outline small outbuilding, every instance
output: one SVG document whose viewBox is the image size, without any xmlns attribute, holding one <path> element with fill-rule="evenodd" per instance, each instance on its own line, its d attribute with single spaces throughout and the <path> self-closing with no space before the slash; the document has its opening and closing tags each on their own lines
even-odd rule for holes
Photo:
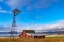
<svg viewBox="0 0 64 42">
<path fill-rule="evenodd" d="M 20 33 L 19 38 L 45 38 L 45 35 L 43 34 L 34 33 L 36 32 L 33 30 L 23 30 L 21 34 Z"/>
</svg>

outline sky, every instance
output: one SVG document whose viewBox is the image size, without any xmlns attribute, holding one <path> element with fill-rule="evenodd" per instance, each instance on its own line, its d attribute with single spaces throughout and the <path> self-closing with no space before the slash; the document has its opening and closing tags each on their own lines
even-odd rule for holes
<svg viewBox="0 0 64 42">
<path fill-rule="evenodd" d="M 0 31 L 10 31 L 12 27 L 11 28 L 13 19 L 13 12 L 12 14 L 13 9 L 17 9 L 16 8 L 20 10 L 21 10 L 21 14 L 20 12 L 16 17 L 16 22 L 17 28 L 16 26 L 17 31 L 22 31 L 23 29 L 27 29 L 31 30 L 29 29 L 34 30 L 43 30 L 41 31 L 46 30 L 55 30 L 60 29 L 58 30 L 62 29 L 63 31 L 64 27 L 64 0 L 0 0 Z"/>
</svg>

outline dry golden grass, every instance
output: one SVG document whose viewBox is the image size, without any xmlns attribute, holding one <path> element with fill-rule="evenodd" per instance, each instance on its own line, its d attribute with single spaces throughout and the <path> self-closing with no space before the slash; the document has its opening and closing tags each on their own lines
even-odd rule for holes
<svg viewBox="0 0 64 42">
<path fill-rule="evenodd" d="M 64 38 L 50 38 L 38 39 L 21 39 L 17 38 L 13 41 L 12 39 L 8 38 L 0 38 L 0 42 L 64 42 Z"/>
</svg>

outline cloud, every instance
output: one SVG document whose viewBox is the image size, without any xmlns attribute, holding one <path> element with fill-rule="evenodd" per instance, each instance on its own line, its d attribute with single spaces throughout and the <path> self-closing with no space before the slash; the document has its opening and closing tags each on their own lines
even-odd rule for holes
<svg viewBox="0 0 64 42">
<path fill-rule="evenodd" d="M 7 11 L 0 9 L 0 12 L 3 13 L 7 13 Z"/>
<path fill-rule="evenodd" d="M 14 8 L 20 7 L 23 7 L 28 4 L 30 0 L 9 0 L 5 3 Z"/>
<path fill-rule="evenodd" d="M 52 2 L 57 2 L 61 0 L 59 0 L 52 0 Z"/>
<path fill-rule="evenodd" d="M 0 9 L 0 13 L 11 13 L 11 12 L 4 10 L 3 11 L 1 6 Z"/>
<path fill-rule="evenodd" d="M 21 8 L 25 7 L 27 10 L 31 10 L 35 8 L 36 9 L 42 8 L 46 8 L 52 5 L 51 3 L 60 1 L 58 0 L 9 0 L 5 2 L 7 3 L 6 4 L 13 8 Z"/>
<path fill-rule="evenodd" d="M 31 24 L 33 25 L 29 24 L 25 24 L 21 25 L 23 24 L 18 24 L 16 28 L 18 32 L 20 32 L 25 29 L 26 30 L 30 30 L 41 31 L 45 31 L 58 30 L 64 30 L 64 20 L 58 20 L 56 21 L 51 23 L 45 24 Z M 11 25 L 0 25 L 0 31 L 11 31 L 11 27 L 12 29 Z"/>
<path fill-rule="evenodd" d="M 60 29 L 58 30 L 63 29 L 64 29 L 64 20 L 59 20 L 54 23 L 46 24 L 37 24 L 29 26 L 28 26 L 24 29 L 28 29 L 39 30 L 55 30 Z"/>
<path fill-rule="evenodd" d="M 2 25 L 0 27 L 0 31 L 3 32 L 3 31 L 6 32 L 11 31 L 11 27 Z"/>
<path fill-rule="evenodd" d="M 0 9 L 0 13 L 7 13 L 11 14 L 11 12 L 4 10 Z"/>
<path fill-rule="evenodd" d="M 7 24 L 9 25 L 0 25 L 0 32 L 11 32 L 12 28 L 12 24 Z M 19 31 L 18 32 L 22 30 L 18 27 L 22 27 L 22 25 L 21 24 L 17 24 L 17 26 L 15 30 Z"/>
<path fill-rule="evenodd" d="M 44 16 L 38 16 L 35 18 L 39 19 L 43 17 Z"/>
<path fill-rule="evenodd" d="M 3 2 L 5 0 L 0 0 L 0 2 Z"/>
<path fill-rule="evenodd" d="M 31 24 L 33 25 L 29 24 L 25 24 L 19 27 L 17 27 L 17 31 L 21 31 L 20 32 L 25 29 L 26 30 L 31 30 L 40 31 L 38 32 L 42 31 L 46 31 L 57 30 L 64 30 L 64 20 L 58 20 L 51 23 L 45 24 Z"/>
</svg>

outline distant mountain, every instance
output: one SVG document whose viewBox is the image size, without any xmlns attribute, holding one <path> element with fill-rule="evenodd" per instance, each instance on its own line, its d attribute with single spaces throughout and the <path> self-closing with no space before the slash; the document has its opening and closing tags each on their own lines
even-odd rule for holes
<svg viewBox="0 0 64 42">
<path fill-rule="evenodd" d="M 40 33 L 39 31 L 35 33 L 47 34 L 64 34 L 64 28 L 60 28 L 62 29 L 58 29 L 48 30 L 40 30 Z M 0 32 L 0 34 L 12 34 L 13 32 Z M 15 35 L 16 34 L 20 34 L 22 32 L 14 32 Z"/>
<path fill-rule="evenodd" d="M 0 34 L 12 34 L 13 32 L 0 32 Z M 22 32 L 14 32 L 15 35 L 16 34 L 20 34 Z"/>
<path fill-rule="evenodd" d="M 64 30 L 55 30 L 53 31 L 52 29 L 51 31 L 43 32 L 38 32 L 36 33 L 47 34 L 64 34 Z"/>
</svg>

